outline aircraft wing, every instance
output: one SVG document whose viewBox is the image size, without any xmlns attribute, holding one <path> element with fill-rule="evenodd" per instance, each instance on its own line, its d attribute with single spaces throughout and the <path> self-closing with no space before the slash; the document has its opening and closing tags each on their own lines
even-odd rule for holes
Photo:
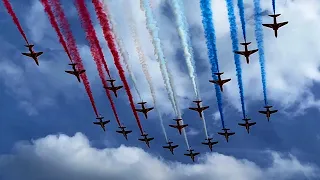
<svg viewBox="0 0 320 180">
<path fill-rule="evenodd" d="M 188 108 L 191 110 L 197 111 L 199 109 L 195 108 Z"/>
<path fill-rule="evenodd" d="M 229 82 L 231 79 L 224 79 L 226 80 L 221 80 L 222 82 L 222 84 Z"/>
<path fill-rule="evenodd" d="M 227 134 L 230 136 L 236 134 L 233 132 Z"/>
<path fill-rule="evenodd" d="M 191 154 L 183 154 L 186 156 L 191 156 Z"/>
<path fill-rule="evenodd" d="M 83 70 L 79 71 L 79 74 L 81 74 L 85 72 L 87 70 Z"/>
<path fill-rule="evenodd" d="M 184 128 L 188 126 L 188 124 L 185 124 L 180 126 L 183 128 Z"/>
<path fill-rule="evenodd" d="M 242 55 L 245 55 L 245 51 L 234 51 L 234 53 Z"/>
<path fill-rule="evenodd" d="M 209 107 L 210 106 L 206 106 L 201 108 L 202 111 L 208 109 Z"/>
<path fill-rule="evenodd" d="M 40 56 L 40 55 L 44 53 L 42 52 L 37 52 L 39 53 L 35 53 L 36 57 Z"/>
<path fill-rule="evenodd" d="M 76 73 L 73 71 L 64 71 L 67 73 L 74 75 Z"/>
<path fill-rule="evenodd" d="M 250 55 L 251 54 L 252 54 L 258 51 L 258 49 L 256 49 L 248 51 Z"/>
<path fill-rule="evenodd" d="M 266 114 L 267 114 L 267 111 L 259 111 L 259 113 Z"/>
<path fill-rule="evenodd" d="M 122 131 L 115 131 L 118 133 L 122 133 Z"/>
<path fill-rule="evenodd" d="M 214 83 L 218 83 L 218 81 L 214 80 L 209 80 L 209 82 Z"/>
<path fill-rule="evenodd" d="M 171 147 L 167 146 L 163 146 L 163 148 L 165 148 L 169 149 Z"/>
<path fill-rule="evenodd" d="M 110 122 L 110 120 L 106 121 L 103 122 L 104 125 Z"/>
<path fill-rule="evenodd" d="M 139 139 L 137 140 L 144 141 L 145 141 L 145 139 Z"/>
<path fill-rule="evenodd" d="M 194 156 L 196 156 L 200 154 L 201 153 L 194 153 Z"/>
<path fill-rule="evenodd" d="M 176 148 L 180 145 L 175 145 L 173 146 L 172 147 L 172 148 Z"/>
<path fill-rule="evenodd" d="M 31 55 L 31 53 L 21 53 L 24 55 L 29 57 L 33 57 Z"/>
<path fill-rule="evenodd" d="M 274 24 L 261 24 L 266 27 L 274 29 L 272 28 L 274 28 Z"/>
<path fill-rule="evenodd" d="M 257 123 L 255 122 L 251 122 L 253 123 L 249 123 L 249 126 L 255 125 Z"/>
<path fill-rule="evenodd" d="M 116 87 L 116 90 L 118 90 L 122 88 L 124 86 L 120 86 Z"/>
<path fill-rule="evenodd" d="M 242 126 L 246 126 L 246 124 L 238 123 L 238 125 Z"/>
<path fill-rule="evenodd" d="M 287 22 L 289 21 L 285 22 L 278 23 L 278 26 L 281 27 L 289 23 Z"/>
<path fill-rule="evenodd" d="M 224 135 L 225 133 L 218 132 L 219 135 Z"/>
<path fill-rule="evenodd" d="M 270 114 L 276 113 L 278 110 L 273 110 L 269 112 L 271 113 Z"/>
<path fill-rule="evenodd" d="M 134 109 L 139 112 L 144 112 L 143 109 Z"/>
<path fill-rule="evenodd" d="M 125 131 L 126 134 L 133 132 L 130 130 L 129 131 Z"/>
<path fill-rule="evenodd" d="M 155 138 L 149 138 L 146 140 L 150 141 L 154 139 Z"/>
<path fill-rule="evenodd" d="M 100 123 L 98 122 L 93 122 L 93 124 L 100 125 Z"/>
<path fill-rule="evenodd" d="M 209 145 L 209 143 L 203 142 L 201 143 L 204 145 Z"/>
<path fill-rule="evenodd" d="M 152 110 L 153 109 L 155 108 L 153 107 L 151 108 L 147 108 L 146 110 L 147 112 Z"/>
<path fill-rule="evenodd" d="M 177 128 L 179 126 L 173 125 L 169 125 L 170 127 Z"/>
</svg>

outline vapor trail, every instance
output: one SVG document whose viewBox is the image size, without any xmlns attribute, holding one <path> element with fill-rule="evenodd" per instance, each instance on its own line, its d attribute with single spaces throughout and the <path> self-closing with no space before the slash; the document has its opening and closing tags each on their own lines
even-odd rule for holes
<svg viewBox="0 0 320 180">
<path fill-rule="evenodd" d="M 163 78 L 167 91 L 169 95 L 169 98 L 173 107 L 178 118 L 181 118 L 181 113 L 177 103 L 175 89 L 173 88 L 173 84 L 171 76 L 168 71 L 167 66 L 164 55 L 163 50 L 161 46 L 161 41 L 160 41 L 158 29 L 156 20 L 155 19 L 151 9 L 150 6 L 149 0 L 140 0 L 141 6 L 142 6 L 145 13 L 146 19 L 146 25 L 148 30 L 151 37 L 151 41 L 153 45 L 155 56 L 157 57 L 157 61 L 160 63 L 160 67 Z M 190 149 L 188 141 L 187 136 L 184 129 L 183 128 L 183 133 L 188 150 L 189 149 Z M 183 119 L 181 122 L 182 122 L 183 125 Z"/>
<path fill-rule="evenodd" d="M 275 0 L 272 0 L 272 4 L 274 15 L 275 13 Z"/>
<path fill-rule="evenodd" d="M 240 18 L 242 30 L 244 40 L 246 43 L 246 24 L 245 20 L 244 5 L 243 0 L 238 0 L 238 6 Z"/>
<path fill-rule="evenodd" d="M 258 50 L 259 56 L 259 60 L 261 72 L 261 76 L 263 91 L 264 101 L 265 105 L 268 105 L 267 92 L 267 88 L 266 75 L 265 66 L 264 47 L 263 38 L 264 40 L 263 34 L 261 14 L 260 0 L 254 0 L 254 9 L 255 27 L 255 32 L 256 40 L 259 51 Z"/>
<path fill-rule="evenodd" d="M 202 23 L 203 25 L 207 48 L 208 50 L 208 54 L 211 66 L 212 78 L 217 81 L 217 76 L 213 73 L 218 72 L 219 72 L 219 67 L 217 55 L 216 42 L 215 30 L 212 18 L 211 4 L 211 0 L 200 0 L 200 5 L 202 17 Z M 223 111 L 222 96 L 219 86 L 216 84 L 214 85 L 215 89 L 216 95 L 219 113 L 220 113 L 220 117 L 223 129 L 225 127 Z"/>
<path fill-rule="evenodd" d="M 118 44 L 119 51 L 124 63 L 129 75 L 129 76 L 133 83 L 135 89 L 140 99 L 141 101 L 142 99 L 142 97 L 137 84 L 137 81 L 131 67 L 129 63 L 129 56 L 127 51 L 125 50 L 122 39 L 121 38 L 117 32 L 119 32 L 115 22 L 109 10 L 106 0 L 103 0 L 103 1 L 105 12 L 109 18 L 111 26 L 111 29 L 114 35 L 116 42 L 117 46 Z"/>
<path fill-rule="evenodd" d="M 188 74 L 191 80 L 193 87 L 194 92 L 197 100 L 201 100 L 199 89 L 197 83 L 197 77 L 194 59 L 193 49 L 191 45 L 191 42 L 189 32 L 189 26 L 185 16 L 184 9 L 184 5 L 182 0 L 171 0 L 171 4 L 175 15 L 177 28 L 178 28 L 178 32 L 181 42 L 188 70 Z M 208 135 L 206 125 L 205 117 L 203 114 L 203 124 L 206 137 L 208 139 Z"/>
<path fill-rule="evenodd" d="M 228 11 L 228 16 L 230 28 L 230 36 L 232 41 L 232 45 L 233 51 L 238 51 L 239 48 L 238 45 L 237 29 L 236 20 L 234 12 L 233 0 L 226 0 L 227 7 Z M 246 113 L 244 99 L 244 93 L 242 81 L 242 70 L 240 61 L 240 57 L 238 54 L 234 53 L 234 60 L 236 68 L 236 72 L 238 83 L 240 97 L 243 116 L 244 119 L 246 117 Z"/>
</svg>

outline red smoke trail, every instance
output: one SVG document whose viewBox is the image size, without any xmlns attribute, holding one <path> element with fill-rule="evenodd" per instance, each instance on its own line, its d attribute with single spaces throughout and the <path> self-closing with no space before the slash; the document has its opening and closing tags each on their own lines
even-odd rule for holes
<svg viewBox="0 0 320 180">
<path fill-rule="evenodd" d="M 67 44 L 70 49 L 70 54 L 77 65 L 79 69 L 84 69 L 81 57 L 80 57 L 76 44 L 75 40 L 70 29 L 70 26 L 67 20 L 59 0 L 51 0 L 51 3 L 53 7 L 53 9 L 56 14 L 57 21 L 59 22 L 60 26 L 60 27 L 66 38 L 66 40 Z M 88 80 L 86 73 L 82 73 L 80 76 L 82 80 L 89 98 L 95 114 L 97 118 L 98 116 L 98 112 L 95 103 L 92 93 L 89 81 Z"/>
<path fill-rule="evenodd" d="M 90 18 L 90 15 L 87 9 L 83 0 L 76 0 L 76 5 L 80 19 L 81 19 L 81 24 L 86 33 L 86 37 L 89 43 L 90 47 L 91 53 L 96 64 L 100 78 L 104 87 L 108 87 L 107 83 L 102 66 L 102 61 L 104 61 L 105 62 L 101 47 L 100 46 L 99 42 Z M 116 111 L 115 106 L 109 91 L 106 88 L 106 93 L 109 100 L 118 125 L 121 126 L 121 124 Z M 109 75 L 109 70 L 106 64 L 107 63 L 105 63 L 105 68 Z"/>
<path fill-rule="evenodd" d="M 107 16 L 103 9 L 103 6 L 99 0 L 91 0 L 94 5 L 96 13 L 103 31 L 104 36 L 110 49 L 113 56 L 115 65 L 118 70 L 120 78 L 123 83 L 125 89 L 127 93 L 132 110 L 135 117 L 140 130 L 143 135 L 143 130 L 137 113 L 135 110 L 135 108 L 132 95 L 127 81 L 125 77 L 124 71 L 121 65 L 119 53 L 116 48 L 115 42 L 113 36 L 110 26 L 110 24 Z M 78 1 L 82 1 L 84 0 L 80 0 Z"/>
<path fill-rule="evenodd" d="M 8 12 L 12 18 L 18 29 L 21 34 L 25 40 L 28 45 L 29 43 L 25 34 L 17 17 L 13 10 L 13 9 L 9 1 L 10 0 L 3 0 L 3 2 Z"/>
<path fill-rule="evenodd" d="M 58 26 L 58 24 L 52 11 L 48 0 L 41 0 L 41 2 L 44 7 L 44 9 L 48 16 L 50 22 L 52 26 L 56 32 L 59 39 L 59 41 L 63 47 L 69 58 L 72 64 L 72 60 L 68 49 L 66 43 L 60 30 Z"/>
</svg>

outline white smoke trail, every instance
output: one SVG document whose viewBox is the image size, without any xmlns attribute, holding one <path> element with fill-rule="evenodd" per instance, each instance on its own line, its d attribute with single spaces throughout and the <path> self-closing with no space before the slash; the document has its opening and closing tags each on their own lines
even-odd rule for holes
<svg viewBox="0 0 320 180">
<path fill-rule="evenodd" d="M 181 114 L 180 110 L 177 105 L 178 105 L 176 98 L 175 88 L 174 90 L 173 85 L 173 84 L 171 76 L 168 71 L 167 65 L 165 59 L 162 47 L 161 46 L 161 42 L 159 38 L 159 34 L 157 24 L 154 18 L 151 7 L 150 6 L 149 0 L 141 0 L 140 2 L 140 6 L 144 8 L 143 9 L 145 13 L 146 21 L 146 25 L 150 35 L 152 37 L 151 40 L 152 44 L 153 44 L 155 56 L 157 57 L 157 61 L 160 63 L 160 67 L 162 75 L 167 91 L 169 95 L 169 98 L 173 107 L 178 118 L 181 118 Z M 187 136 L 184 130 L 183 129 L 183 133 L 188 150 L 190 147 L 188 141 Z M 183 125 L 183 120 L 182 123 Z"/>
<path fill-rule="evenodd" d="M 143 72 L 147 80 L 151 94 L 156 113 L 158 114 L 162 130 L 166 140 L 168 143 L 168 139 L 166 131 L 164 125 L 163 121 L 162 116 L 157 107 L 157 103 L 156 98 L 154 87 L 152 83 L 152 79 L 148 69 L 148 66 L 146 62 L 145 56 L 141 47 L 140 41 L 139 41 L 137 33 L 137 29 L 134 20 L 130 17 L 133 17 L 133 13 L 132 13 L 130 8 L 129 7 L 130 25 L 130 29 L 134 42 L 136 51 L 138 54 L 139 60 L 142 67 Z"/>
<path fill-rule="evenodd" d="M 175 15 L 178 32 L 183 48 L 184 55 L 188 70 L 188 73 L 192 83 L 194 92 L 197 99 L 197 100 L 201 100 L 199 89 L 197 83 L 197 76 L 195 68 L 195 64 L 194 60 L 193 49 L 191 45 L 191 42 L 189 34 L 189 26 L 186 19 L 184 12 L 184 6 L 182 0 L 171 0 L 171 5 Z M 206 122 L 205 117 L 203 111 L 202 113 L 202 117 L 205 135 L 207 139 L 208 138 L 208 134 L 206 126 Z"/>
<path fill-rule="evenodd" d="M 117 32 L 119 32 L 112 16 L 110 12 L 110 10 L 107 4 L 107 0 L 103 0 L 104 10 L 106 11 L 104 11 L 108 16 L 109 20 L 111 24 L 111 29 L 115 38 L 116 42 L 117 45 L 126 68 L 131 79 L 133 83 L 135 89 L 141 101 L 142 99 L 142 97 L 140 92 L 138 88 L 137 81 L 131 67 L 128 62 L 129 58 L 128 52 L 125 50 L 122 39 L 121 38 Z"/>
</svg>

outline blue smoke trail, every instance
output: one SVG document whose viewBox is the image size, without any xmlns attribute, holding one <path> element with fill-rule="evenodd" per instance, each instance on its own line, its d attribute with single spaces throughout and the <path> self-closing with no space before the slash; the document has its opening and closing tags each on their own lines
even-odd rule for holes
<svg viewBox="0 0 320 180">
<path fill-rule="evenodd" d="M 228 16 L 230 27 L 230 34 L 232 42 L 232 45 L 233 51 L 238 51 L 238 46 L 237 27 L 236 20 L 234 12 L 234 8 L 232 0 L 226 0 L 227 7 L 228 11 Z M 234 58 L 236 69 L 236 73 L 238 82 L 240 98 L 241 102 L 243 116 L 245 119 L 246 115 L 244 100 L 244 93 L 242 81 L 242 70 L 240 61 L 240 57 L 238 54 L 234 53 Z"/>
<path fill-rule="evenodd" d="M 200 5 L 202 17 L 202 23 L 203 25 L 207 48 L 208 50 L 208 54 L 211 65 L 212 76 L 214 80 L 217 80 L 217 76 L 212 73 L 219 72 L 218 60 L 217 56 L 216 41 L 215 31 L 213 22 L 212 17 L 211 4 L 211 0 L 200 0 Z M 225 128 L 223 112 L 222 95 L 219 87 L 215 83 L 215 88 L 217 101 L 219 110 L 222 127 Z"/>
<path fill-rule="evenodd" d="M 266 90 L 267 85 L 266 81 L 265 62 L 264 51 L 264 47 L 263 38 L 264 40 L 263 34 L 261 14 L 260 0 L 254 0 L 254 9 L 255 27 L 255 33 L 257 44 L 259 51 L 258 50 L 259 56 L 259 60 L 261 72 L 261 77 L 262 81 L 263 91 L 265 105 L 268 105 L 267 94 L 267 88 Z"/>
<path fill-rule="evenodd" d="M 272 4 L 274 15 L 275 13 L 275 0 L 272 0 Z"/>
<path fill-rule="evenodd" d="M 243 0 L 238 0 L 238 4 L 237 4 L 238 6 L 240 18 L 242 29 L 244 41 L 246 41 L 246 25 L 245 18 L 244 9 L 244 5 Z"/>
</svg>

